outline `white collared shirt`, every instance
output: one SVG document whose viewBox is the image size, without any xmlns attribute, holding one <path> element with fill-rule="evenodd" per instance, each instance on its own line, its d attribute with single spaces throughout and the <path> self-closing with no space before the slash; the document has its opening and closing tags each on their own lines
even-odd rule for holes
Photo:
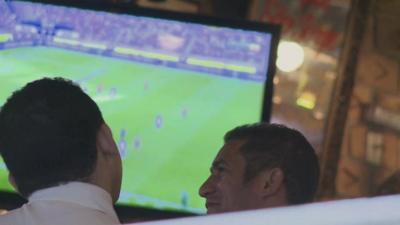
<svg viewBox="0 0 400 225">
<path fill-rule="evenodd" d="M 0 217 L 0 225 L 109 225 L 120 224 L 117 216 L 113 208 L 112 198 L 108 192 L 97 186 L 86 183 L 78 182 L 71 182 L 66 184 L 36 191 L 29 197 L 28 202 L 20 208 L 12 211 Z"/>
</svg>

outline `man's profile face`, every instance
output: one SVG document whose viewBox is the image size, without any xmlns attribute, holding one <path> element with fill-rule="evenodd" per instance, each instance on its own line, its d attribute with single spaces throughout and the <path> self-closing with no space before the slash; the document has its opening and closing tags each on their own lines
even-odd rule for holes
<svg viewBox="0 0 400 225">
<path fill-rule="evenodd" d="M 228 141 L 222 148 L 214 160 L 211 167 L 211 173 L 209 177 L 200 188 L 199 193 L 202 197 L 206 198 L 206 206 L 208 214 L 218 213 L 250 209 L 255 208 L 260 202 L 260 196 L 254 187 L 253 181 L 245 182 L 244 178 L 246 163 L 245 159 L 240 151 L 240 147 L 246 142 L 242 140 L 235 140 L 231 141 Z"/>
<path fill-rule="evenodd" d="M 113 165 L 111 169 L 113 170 L 112 176 L 113 180 L 112 185 L 113 183 L 113 193 L 112 193 L 114 200 L 114 204 L 118 199 L 120 194 L 122 182 L 122 160 L 119 153 L 117 145 L 112 137 L 112 135 L 110 132 L 111 136 L 110 139 L 112 140 L 112 144 L 113 148 L 112 148 L 114 152 L 113 157 Z"/>
</svg>

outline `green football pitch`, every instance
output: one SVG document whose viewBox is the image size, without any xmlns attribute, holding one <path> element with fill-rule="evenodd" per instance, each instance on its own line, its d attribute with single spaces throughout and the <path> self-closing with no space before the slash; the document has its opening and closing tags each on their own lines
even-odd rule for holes
<svg viewBox="0 0 400 225">
<path fill-rule="evenodd" d="M 222 137 L 226 131 L 240 124 L 259 121 L 260 117 L 263 88 L 262 83 L 229 78 L 203 73 L 165 67 L 55 48 L 41 47 L 27 47 L 14 49 L 0 50 L 0 107 L 12 92 L 28 82 L 39 78 L 60 76 L 74 80 L 98 103 L 107 122 L 112 128 L 114 137 L 123 157 L 124 171 L 120 203 L 167 209 L 184 210 L 201 212 L 204 208 L 204 202 L 198 195 L 198 188 L 207 177 L 212 160 L 223 143 Z M 12 190 L 7 180 L 7 174 L 4 164 L 0 161 L 0 190 Z"/>
</svg>

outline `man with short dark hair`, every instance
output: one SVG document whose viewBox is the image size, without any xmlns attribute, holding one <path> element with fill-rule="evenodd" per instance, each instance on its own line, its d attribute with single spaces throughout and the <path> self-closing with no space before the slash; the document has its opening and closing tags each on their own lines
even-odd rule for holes
<svg viewBox="0 0 400 225">
<path fill-rule="evenodd" d="M 224 138 L 225 143 L 212 164 L 211 174 L 199 190 L 200 195 L 206 199 L 207 214 L 283 206 L 307 203 L 312 201 L 317 188 L 319 177 L 319 166 L 317 157 L 313 148 L 301 133 L 296 130 L 288 128 L 283 125 L 260 123 L 249 125 L 240 126 L 228 132 Z"/>
<path fill-rule="evenodd" d="M 28 199 L 28 203 L 23 206 L 0 217 L 0 224 L 60 225 L 101 224 L 119 224 L 113 205 L 119 197 L 122 175 L 122 169 L 120 156 L 110 130 L 104 121 L 101 113 L 95 102 L 75 84 L 70 81 L 59 78 L 52 79 L 45 78 L 29 83 L 21 89 L 13 93 L 3 106 L 0 112 L 0 153 L 9 171 L 10 182 L 22 196 Z"/>
</svg>

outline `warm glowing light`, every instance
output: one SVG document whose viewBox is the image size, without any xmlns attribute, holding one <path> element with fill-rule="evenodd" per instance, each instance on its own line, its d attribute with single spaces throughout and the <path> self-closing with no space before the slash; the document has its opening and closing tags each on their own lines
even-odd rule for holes
<svg viewBox="0 0 400 225">
<path fill-rule="evenodd" d="M 313 115 L 315 119 L 320 120 L 324 119 L 325 115 L 321 110 L 314 110 Z"/>
<path fill-rule="evenodd" d="M 274 85 L 278 85 L 280 81 L 278 77 L 274 77 L 273 82 Z"/>
<path fill-rule="evenodd" d="M 315 94 L 314 94 L 310 92 L 303 92 L 300 97 L 296 99 L 296 104 L 301 107 L 312 110 L 315 107 L 316 103 L 316 98 Z"/>
<path fill-rule="evenodd" d="M 277 104 L 281 104 L 282 102 L 282 98 L 279 96 L 274 96 L 273 99 L 273 103 Z"/>
<path fill-rule="evenodd" d="M 284 72 L 292 72 L 296 70 L 303 64 L 304 60 L 304 51 L 302 47 L 298 44 L 294 42 L 282 41 L 279 43 L 278 50 L 278 55 L 277 62 L 276 64 L 279 69 Z"/>
</svg>

